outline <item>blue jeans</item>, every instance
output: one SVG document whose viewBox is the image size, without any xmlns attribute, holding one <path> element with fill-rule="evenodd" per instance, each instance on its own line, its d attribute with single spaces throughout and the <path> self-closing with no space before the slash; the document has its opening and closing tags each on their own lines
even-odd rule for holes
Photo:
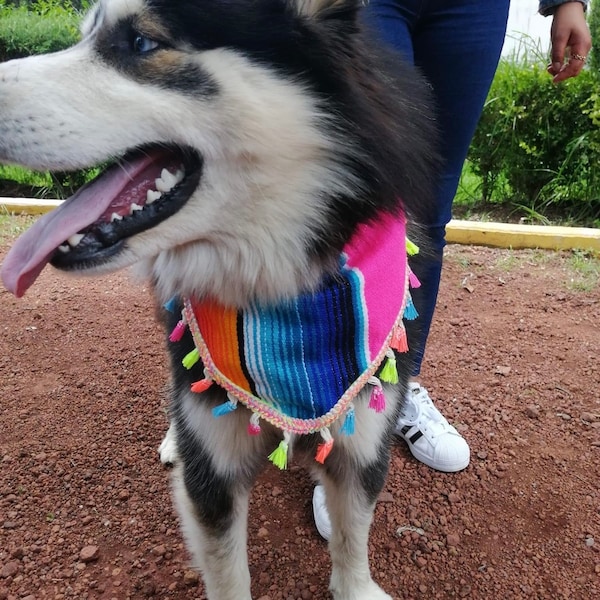
<svg viewBox="0 0 600 600">
<path fill-rule="evenodd" d="M 411 259 L 411 267 L 422 283 L 421 287 L 413 291 L 413 300 L 420 316 L 416 321 L 407 322 L 407 332 L 411 356 L 414 361 L 413 376 L 419 374 L 439 289 L 445 240 L 445 227 L 451 218 L 453 200 L 455 196 L 464 162 L 498 64 L 505 36 L 510 0 L 371 0 L 363 12 L 366 23 L 381 40 L 418 67 L 432 86 L 440 136 L 440 152 L 443 162 L 436 185 L 436 210 L 429 221 L 424 224 L 431 239 L 432 252 Z"/>
</svg>

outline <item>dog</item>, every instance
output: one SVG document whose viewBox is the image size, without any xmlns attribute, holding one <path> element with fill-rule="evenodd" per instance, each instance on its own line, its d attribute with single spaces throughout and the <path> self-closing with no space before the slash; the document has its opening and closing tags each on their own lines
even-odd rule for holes
<svg viewBox="0 0 600 600">
<path fill-rule="evenodd" d="M 21 297 L 47 264 L 74 275 L 98 275 L 131 266 L 151 283 L 169 338 L 167 345 L 172 368 L 170 432 L 161 449 L 165 460 L 174 461 L 173 488 L 185 538 L 210 600 L 247 600 L 251 598 L 246 541 L 249 490 L 268 457 L 281 468 L 294 453 L 325 486 L 332 523 L 330 591 L 336 600 L 382 600 L 391 598 L 371 578 L 367 557 L 368 534 L 375 503 L 387 475 L 391 434 L 406 388 L 410 365 L 402 340 L 402 316 L 410 304 L 404 239 L 406 219 L 416 222 L 428 212 L 435 157 L 435 129 L 426 86 L 414 69 L 390 60 L 367 33 L 358 0 L 100 0 L 84 18 L 80 42 L 65 51 L 10 61 L 0 66 L 0 160 L 34 169 L 67 171 L 102 166 L 100 174 L 19 238 L 3 262 L 2 277 L 7 290 Z M 380 317 L 383 323 L 365 363 L 351 368 L 358 342 Z M 236 373 L 231 374 L 220 345 L 230 334 L 243 336 L 234 349 Z M 273 380 L 284 371 L 318 371 L 318 377 L 290 383 Z M 362 280 L 376 256 L 387 264 L 372 279 Z M 377 306 L 366 317 L 357 307 L 368 295 Z M 292 333 L 279 327 L 304 310 Z M 293 402 L 304 394 L 308 387 L 311 407 Z M 384 379 L 383 369 L 395 364 L 395 372 Z"/>
</svg>

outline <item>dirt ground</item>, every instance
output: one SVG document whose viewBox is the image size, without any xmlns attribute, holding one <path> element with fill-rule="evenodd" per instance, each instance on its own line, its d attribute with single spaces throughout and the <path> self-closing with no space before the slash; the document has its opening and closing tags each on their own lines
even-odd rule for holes
<svg viewBox="0 0 600 600">
<path fill-rule="evenodd" d="M 579 599 L 600 598 L 600 263 L 582 254 L 521 251 L 449 246 L 438 308 L 422 380 L 446 416 L 460 429 L 472 448 L 471 466 L 459 474 L 439 474 L 416 462 L 401 442 L 394 449 L 389 480 L 377 506 L 369 549 L 374 577 L 394 598 Z M 169 472 L 158 461 L 157 448 L 166 429 L 164 385 L 167 376 L 162 334 L 154 322 L 148 291 L 122 274 L 91 280 L 70 279 L 48 268 L 22 301 L 0 290 L 0 600 L 204 599 L 203 585 L 190 567 L 169 494 Z M 305 470 L 293 465 L 284 473 L 271 466 L 259 480 L 250 502 L 249 547 L 254 597 L 261 600 L 326 599 L 330 558 L 314 527 L 311 506 L 312 484 Z M 0 260 L 9 243 L 4 225 Z"/>
</svg>

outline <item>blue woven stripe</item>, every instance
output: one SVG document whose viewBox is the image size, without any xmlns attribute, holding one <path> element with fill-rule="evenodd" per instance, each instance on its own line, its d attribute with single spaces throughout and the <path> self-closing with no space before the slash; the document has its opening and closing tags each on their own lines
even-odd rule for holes
<svg viewBox="0 0 600 600">
<path fill-rule="evenodd" d="M 327 289 L 325 293 L 320 293 L 312 297 L 305 296 L 298 299 L 300 312 L 307 316 L 309 320 L 304 322 L 304 343 L 305 347 L 304 358 L 305 368 L 310 379 L 315 382 L 315 394 L 314 403 L 319 416 L 327 412 L 340 396 L 339 392 L 340 386 L 347 379 L 345 365 L 340 363 L 335 353 L 335 347 L 340 345 L 335 325 L 340 322 L 339 315 L 338 302 L 331 289 Z M 328 379 L 333 386 L 319 385 L 317 384 Z M 331 379 L 331 372 L 336 373 L 336 377 Z"/>
<path fill-rule="evenodd" d="M 246 368 L 255 384 L 257 395 L 289 416 L 306 419 L 319 417 L 328 412 L 345 392 L 349 386 L 368 365 L 364 340 L 355 340 L 364 336 L 364 320 L 361 303 L 355 300 L 361 299 L 360 278 L 350 272 L 345 272 L 346 279 L 338 278 L 335 283 L 327 282 L 322 291 L 303 295 L 291 302 L 274 307 L 254 307 L 244 312 L 244 360 Z M 319 382 L 329 382 L 325 386 Z"/>
<path fill-rule="evenodd" d="M 312 397 L 308 376 L 303 367 L 303 343 L 302 326 L 295 302 L 277 307 L 254 307 L 244 313 L 245 344 L 244 349 L 244 362 L 255 383 L 257 395 L 292 417 L 313 418 Z M 308 415 L 297 414 L 295 406 L 302 402 L 306 403 L 305 410 Z"/>
</svg>

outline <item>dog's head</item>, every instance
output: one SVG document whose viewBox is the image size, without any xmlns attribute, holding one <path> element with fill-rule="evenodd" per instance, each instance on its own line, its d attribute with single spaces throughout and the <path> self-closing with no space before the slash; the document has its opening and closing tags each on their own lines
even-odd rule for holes
<svg viewBox="0 0 600 600">
<path fill-rule="evenodd" d="M 39 220 L 15 245 L 4 262 L 2 276 L 9 291 L 22 296 L 48 262 L 64 271 L 104 273 L 140 262 L 164 299 L 175 293 L 198 296 L 210 294 L 231 305 L 290 296 L 317 283 L 359 223 L 372 219 L 381 211 L 398 211 L 400 197 L 413 212 L 425 199 L 430 172 L 432 127 L 421 83 L 414 72 L 398 66 L 393 87 L 374 60 L 359 29 L 357 0 L 101 0 L 84 21 L 81 42 L 64 52 L 12 61 L 0 66 L 0 160 L 45 170 L 71 170 L 104 164 L 103 172 L 57 209 Z"/>
</svg>

